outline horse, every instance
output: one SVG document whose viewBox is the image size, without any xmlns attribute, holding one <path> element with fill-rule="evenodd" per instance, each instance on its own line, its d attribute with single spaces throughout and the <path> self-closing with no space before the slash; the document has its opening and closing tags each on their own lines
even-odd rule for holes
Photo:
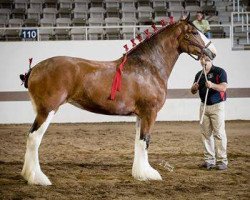
<svg viewBox="0 0 250 200">
<path fill-rule="evenodd" d="M 123 116 L 136 116 L 136 133 L 134 151 L 134 157 L 132 169 L 132 176 L 138 180 L 162 180 L 161 174 L 149 164 L 148 156 L 148 152 L 152 129 L 156 120 L 157 114 L 163 106 L 166 100 L 168 80 L 172 70 L 177 60 L 181 53 L 187 53 L 198 59 L 205 54 L 212 59 L 216 56 L 216 51 L 215 47 L 188 19 L 180 20 L 170 25 L 162 27 L 159 31 L 143 41 L 126 54 L 126 62 L 122 74 L 122 89 L 117 94 L 114 100 L 110 100 L 110 90 L 113 78 L 119 65 L 123 61 L 123 57 L 113 61 L 96 61 L 73 57 L 61 56 L 49 58 L 40 62 L 32 68 L 25 80 L 25 86 L 27 86 L 31 101 L 36 112 L 36 116 L 31 128 L 27 136 L 26 151 L 24 159 L 24 163 L 21 174 L 29 184 L 44 185 L 52 185 L 47 176 L 42 172 L 39 161 L 38 150 L 44 134 L 50 123 L 53 117 L 61 105 L 69 103 L 81 109 L 100 114 Z"/>
</svg>

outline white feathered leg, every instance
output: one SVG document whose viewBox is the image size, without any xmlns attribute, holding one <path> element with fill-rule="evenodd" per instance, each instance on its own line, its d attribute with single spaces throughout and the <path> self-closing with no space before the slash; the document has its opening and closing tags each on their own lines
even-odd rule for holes
<svg viewBox="0 0 250 200">
<path fill-rule="evenodd" d="M 42 172 L 40 167 L 39 160 L 38 150 L 41 143 L 42 138 L 52 119 L 55 113 L 54 111 L 51 111 L 48 116 L 44 123 L 39 127 L 39 129 L 31 133 L 29 133 L 27 140 L 27 144 L 25 156 L 25 159 L 23 167 L 21 174 L 28 182 L 29 184 L 44 185 L 51 185 L 51 183 L 47 176 Z"/>
<path fill-rule="evenodd" d="M 142 181 L 149 180 L 162 180 L 161 176 L 158 171 L 151 167 L 148 161 L 148 152 L 146 148 L 146 143 L 144 140 L 140 140 L 140 133 L 141 121 L 137 116 L 136 127 L 135 147 L 133 166 L 132 169 L 132 174 L 135 179 L 142 180 Z"/>
</svg>

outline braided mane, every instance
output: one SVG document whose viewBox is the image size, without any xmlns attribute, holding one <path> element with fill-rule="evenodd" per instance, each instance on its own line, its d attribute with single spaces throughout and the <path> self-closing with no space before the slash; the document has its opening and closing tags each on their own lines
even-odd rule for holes
<svg viewBox="0 0 250 200">
<path fill-rule="evenodd" d="M 150 36 L 151 37 L 146 38 L 141 42 L 139 43 L 134 47 L 127 52 L 127 55 L 129 55 L 133 56 L 133 54 L 139 54 L 139 51 L 144 50 L 142 49 L 146 46 L 148 46 L 146 47 L 155 45 L 154 41 L 155 41 L 160 34 L 165 31 L 169 31 L 176 27 L 179 23 L 179 21 L 178 21 L 174 23 L 163 27 L 157 31 L 152 33 Z"/>
</svg>

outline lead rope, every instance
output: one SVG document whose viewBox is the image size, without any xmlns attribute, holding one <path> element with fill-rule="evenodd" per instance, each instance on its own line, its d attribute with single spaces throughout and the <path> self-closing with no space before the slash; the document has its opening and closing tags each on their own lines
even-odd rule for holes
<svg viewBox="0 0 250 200">
<path fill-rule="evenodd" d="M 203 123 L 204 115 L 205 113 L 207 100 L 209 88 L 207 88 L 206 91 L 205 100 L 203 108 L 203 111 L 201 116 L 200 123 L 201 125 Z M 197 81 L 197 83 L 199 83 L 202 73 L 203 72 L 204 73 L 206 81 L 207 82 L 208 81 L 205 69 L 206 68 L 206 64 L 203 68 L 203 71 L 202 71 L 201 72 L 201 73 Z"/>
<path fill-rule="evenodd" d="M 205 100 L 203 108 L 203 111 L 201 116 L 200 123 L 201 125 L 203 122 L 204 116 L 206 108 L 207 99 L 209 90 L 209 88 L 207 88 L 206 91 Z M 205 72 L 206 68 L 205 70 L 206 66 L 206 63 L 204 67 L 203 66 L 203 71 L 202 70 L 199 77 L 197 81 L 198 84 L 202 75 L 202 72 L 204 73 L 206 81 L 206 82 L 208 81 L 206 71 Z M 211 44 L 211 40 L 205 47 L 206 48 Z"/>
</svg>

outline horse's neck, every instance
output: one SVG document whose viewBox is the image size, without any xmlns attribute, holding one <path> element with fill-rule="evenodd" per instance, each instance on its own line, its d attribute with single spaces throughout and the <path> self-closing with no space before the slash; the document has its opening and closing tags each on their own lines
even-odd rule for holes
<svg viewBox="0 0 250 200">
<path fill-rule="evenodd" d="M 179 57 L 180 53 L 178 50 L 178 45 L 177 38 L 174 37 L 176 36 L 172 36 L 172 37 L 166 39 L 166 44 L 165 48 L 163 52 L 165 64 L 166 65 L 161 67 L 165 70 L 165 77 L 166 81 L 167 81 L 171 73 L 176 62 Z"/>
<path fill-rule="evenodd" d="M 132 52 L 129 56 L 130 59 L 135 60 L 134 62 L 138 62 L 143 63 L 147 66 L 153 68 L 157 69 L 152 71 L 157 71 L 157 72 L 159 76 L 166 85 L 169 77 L 176 62 L 180 54 L 178 50 L 179 46 L 178 41 L 178 35 L 180 34 L 181 30 L 178 26 L 170 30 L 165 30 L 169 32 L 166 33 L 164 30 L 159 37 L 151 41 L 150 41 L 144 46 L 139 47 Z"/>
<path fill-rule="evenodd" d="M 147 61 L 148 62 L 157 69 L 158 72 L 162 80 L 167 84 L 168 79 L 178 58 L 180 54 L 178 50 L 178 44 L 177 37 L 175 32 L 174 32 L 169 36 L 164 38 L 164 40 L 157 44 L 155 44 L 155 49 L 151 51 L 155 52 L 156 53 L 149 54 L 144 56 Z"/>
</svg>

